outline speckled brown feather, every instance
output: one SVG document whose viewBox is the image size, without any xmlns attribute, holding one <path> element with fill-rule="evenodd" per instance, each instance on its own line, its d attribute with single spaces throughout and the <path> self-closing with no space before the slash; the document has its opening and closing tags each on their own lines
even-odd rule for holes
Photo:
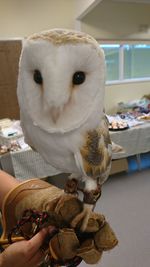
<svg viewBox="0 0 150 267">
<path fill-rule="evenodd" d="M 81 44 L 81 43 L 93 45 L 91 46 L 99 51 L 99 45 L 97 41 L 92 37 L 89 35 L 85 33 L 67 29 L 55 29 L 51 30 L 44 31 L 40 33 L 36 33 L 28 37 L 28 40 L 36 40 L 40 39 L 44 40 L 49 41 L 56 45 L 60 45 L 69 43 L 76 44 Z"/>
<path fill-rule="evenodd" d="M 110 168 L 111 162 L 111 142 L 106 118 L 104 117 L 99 128 L 95 129 L 87 132 L 85 138 L 85 142 L 83 146 L 81 147 L 80 152 L 82 157 L 83 165 L 84 170 L 87 175 L 95 179 L 98 178 L 101 180 L 106 180 L 107 176 L 107 173 Z"/>
</svg>

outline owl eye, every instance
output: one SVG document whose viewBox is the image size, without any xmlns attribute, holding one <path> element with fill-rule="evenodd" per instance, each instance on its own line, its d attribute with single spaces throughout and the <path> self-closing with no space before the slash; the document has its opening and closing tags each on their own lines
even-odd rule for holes
<svg viewBox="0 0 150 267">
<path fill-rule="evenodd" d="M 33 78 L 36 83 L 41 85 L 43 83 L 43 79 L 40 71 L 38 70 L 34 70 L 34 73 Z"/>
<path fill-rule="evenodd" d="M 74 85 L 78 85 L 83 83 L 85 81 L 85 77 L 86 77 L 84 72 L 80 71 L 76 72 L 75 72 L 73 76 L 73 80 L 72 81 Z"/>
</svg>

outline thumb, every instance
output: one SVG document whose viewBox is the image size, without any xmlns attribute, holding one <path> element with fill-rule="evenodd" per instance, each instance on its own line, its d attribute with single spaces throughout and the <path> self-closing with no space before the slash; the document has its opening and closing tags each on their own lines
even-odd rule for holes
<svg viewBox="0 0 150 267">
<path fill-rule="evenodd" d="M 28 241 L 30 244 L 30 248 L 32 249 L 32 253 L 34 253 L 39 250 L 39 249 L 42 245 L 46 236 L 48 233 L 48 229 L 45 228 L 43 229 L 39 232 L 31 239 Z"/>
</svg>

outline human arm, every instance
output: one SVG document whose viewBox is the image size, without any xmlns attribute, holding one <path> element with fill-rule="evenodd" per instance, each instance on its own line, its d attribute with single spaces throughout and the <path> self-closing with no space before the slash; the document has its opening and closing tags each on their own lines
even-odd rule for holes
<svg viewBox="0 0 150 267">
<path fill-rule="evenodd" d="M 4 198 L 7 193 L 19 183 L 14 177 L 5 172 L 1 170 L 0 171 L 0 210 L 2 207 L 2 203 Z"/>
<path fill-rule="evenodd" d="M 41 249 L 40 248 L 48 232 L 48 229 L 43 229 L 39 232 L 32 238 L 33 239 L 20 241 L 10 245 L 1 255 L 0 253 L 0 267 L 11 267 L 9 266 L 18 267 L 32 267 L 37 266 L 43 261 L 45 256 Z"/>
<path fill-rule="evenodd" d="M 27 241 L 27 240 L 20 241 L 10 245 L 8 248 L 6 248 L 4 252 L 0 254 L 0 267 L 11 267 L 9 266 L 18 267 L 32 267 L 36 266 L 43 260 L 44 256 L 44 255 L 40 249 L 48 230 L 44 229 L 41 231 L 31 239 Z M 12 176 L 3 171 L 0 170 L 0 210 L 2 207 L 2 203 L 5 196 L 8 192 L 18 185 L 19 181 L 18 181 Z"/>
</svg>

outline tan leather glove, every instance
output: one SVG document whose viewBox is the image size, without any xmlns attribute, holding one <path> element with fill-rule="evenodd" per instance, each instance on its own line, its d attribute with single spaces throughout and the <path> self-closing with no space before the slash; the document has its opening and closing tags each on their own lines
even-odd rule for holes
<svg viewBox="0 0 150 267">
<path fill-rule="evenodd" d="M 64 193 L 64 191 L 46 182 L 39 179 L 31 179 L 33 180 L 28 180 L 18 185 L 18 186 L 8 193 L 3 202 L 2 213 L 3 233 L 0 242 L 2 244 L 7 243 L 7 239 L 14 241 L 20 240 L 21 236 L 25 238 L 30 238 L 43 227 L 50 225 L 55 227 L 56 231 L 46 239 L 44 248 L 49 255 L 49 260 L 57 264 L 64 265 L 73 262 L 75 267 L 80 263 L 82 259 L 88 264 L 96 264 L 100 259 L 104 250 L 112 249 L 118 242 L 113 231 L 105 219 L 103 215 L 91 212 L 85 232 L 81 232 L 81 226 L 85 216 L 86 216 L 83 206 L 83 204 L 76 196 Z"/>
</svg>

